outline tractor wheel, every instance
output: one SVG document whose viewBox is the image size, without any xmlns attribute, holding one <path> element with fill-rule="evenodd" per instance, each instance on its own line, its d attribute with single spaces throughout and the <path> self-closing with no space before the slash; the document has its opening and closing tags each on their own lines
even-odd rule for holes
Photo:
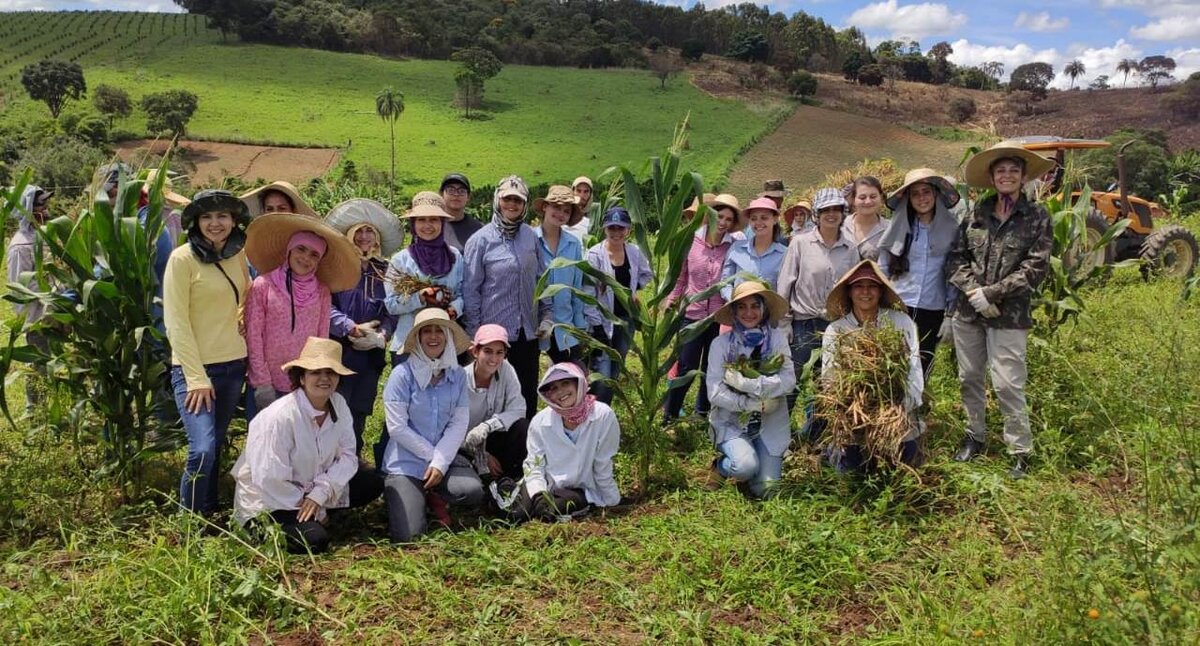
<svg viewBox="0 0 1200 646">
<path fill-rule="evenodd" d="M 1180 225 L 1168 225 L 1155 229 L 1143 242 L 1140 256 L 1146 262 L 1142 271 L 1170 278 L 1183 278 L 1193 275 L 1197 261 L 1200 256 L 1200 248 L 1193 233 Z"/>
<path fill-rule="evenodd" d="M 1089 212 L 1086 218 L 1086 227 L 1082 245 L 1087 249 L 1094 249 L 1110 225 L 1099 212 L 1094 209 Z M 1112 242 L 1103 248 L 1090 253 L 1086 257 L 1082 258 L 1078 268 L 1080 274 L 1090 273 L 1093 268 L 1099 265 L 1107 265 L 1112 263 L 1114 258 L 1114 250 Z M 1074 254 L 1070 253 L 1067 258 L 1073 258 Z"/>
</svg>

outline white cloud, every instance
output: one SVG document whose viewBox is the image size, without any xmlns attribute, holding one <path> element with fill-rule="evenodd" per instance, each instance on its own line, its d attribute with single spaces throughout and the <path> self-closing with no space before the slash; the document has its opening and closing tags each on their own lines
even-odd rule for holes
<svg viewBox="0 0 1200 646">
<path fill-rule="evenodd" d="M 1130 33 L 1133 37 L 1156 41 L 1170 41 L 1188 39 L 1200 39 L 1200 15 L 1194 16 L 1174 16 L 1158 20 L 1142 26 L 1130 28 Z"/>
<path fill-rule="evenodd" d="M 1004 64 L 1005 76 L 1018 66 L 1026 63 L 1038 61 L 1051 63 L 1057 68 L 1056 64 L 1060 56 L 1055 48 L 1036 50 L 1026 44 L 1022 43 L 1012 46 L 993 46 L 974 44 L 963 38 L 951 43 L 954 52 L 947 58 L 959 66 L 976 66 L 989 61 L 998 61 Z"/>
<path fill-rule="evenodd" d="M 1058 48 L 1035 49 L 1023 43 L 1012 46 L 990 46 L 975 44 L 963 39 L 951 43 L 955 52 L 948 57 L 954 63 L 964 66 L 973 66 L 990 61 L 999 61 L 1004 64 L 1006 78 L 1018 66 L 1033 62 L 1044 62 L 1053 65 L 1056 75 L 1049 87 L 1065 89 L 1071 85 L 1070 79 L 1062 72 L 1063 67 L 1073 60 L 1079 60 L 1085 67 L 1086 72 L 1075 80 L 1075 87 L 1084 87 L 1099 75 L 1109 75 L 1110 84 L 1119 83 L 1120 78 L 1115 68 L 1119 61 L 1126 58 L 1141 59 L 1144 55 L 1143 51 L 1122 39 L 1108 47 L 1089 47 L 1074 45 L 1061 52 Z M 1186 50 L 1196 58 L 1196 63 L 1200 66 L 1200 49 Z M 1137 83 L 1136 75 L 1131 75 L 1129 82 L 1131 86 Z"/>
<path fill-rule="evenodd" d="M 925 37 L 952 33 L 962 28 L 967 22 L 966 14 L 953 12 L 947 5 L 938 3 L 925 3 L 900 6 L 896 0 L 886 0 L 861 7 L 849 16 L 845 22 L 865 30 L 886 30 L 894 37 L 905 37 L 920 39 Z"/>
<path fill-rule="evenodd" d="M 1051 18 L 1048 12 L 1044 11 L 1036 14 L 1031 14 L 1024 12 L 1020 12 L 1015 22 L 1016 27 L 1036 32 L 1048 32 L 1066 29 L 1069 25 L 1070 21 L 1068 17 L 1063 17 L 1056 19 Z"/>
<path fill-rule="evenodd" d="M 1176 60 L 1177 66 L 1174 75 L 1178 81 L 1182 81 L 1195 72 L 1200 71 L 1200 47 L 1195 47 L 1191 48 L 1179 48 L 1169 51 L 1165 54 Z"/>
<path fill-rule="evenodd" d="M 0 12 L 31 11 L 44 11 L 53 9 L 47 3 L 35 0 L 0 0 Z"/>
</svg>

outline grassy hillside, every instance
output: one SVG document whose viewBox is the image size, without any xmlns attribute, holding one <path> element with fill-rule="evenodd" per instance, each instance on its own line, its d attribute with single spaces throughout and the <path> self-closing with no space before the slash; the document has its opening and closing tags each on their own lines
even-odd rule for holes
<svg viewBox="0 0 1200 646">
<path fill-rule="evenodd" d="M 214 31 L 204 31 L 197 44 L 171 39 L 131 57 L 114 44 L 79 59 L 90 87 L 103 82 L 125 88 L 135 100 L 148 92 L 181 87 L 198 94 L 201 103 L 189 133 L 203 138 L 347 148 L 347 158 L 382 169 L 388 167 L 389 147 L 387 125 L 374 114 L 374 94 L 389 84 L 405 93 L 406 108 L 396 125 L 398 174 L 412 182 L 430 182 L 450 169 L 462 169 L 487 183 L 515 171 L 533 182 L 565 179 L 657 153 L 668 141 L 674 125 L 690 112 L 692 128 L 687 159 L 709 178 L 723 174 L 734 155 L 787 107 L 783 101 L 749 104 L 712 98 L 678 79 L 663 92 L 648 71 L 620 70 L 603 71 L 509 66 L 488 84 L 483 118 L 466 120 L 452 104 L 454 63 L 439 61 L 391 61 L 375 57 L 286 48 L 219 43 Z M 0 120 L 11 123 L 45 115 L 44 107 L 30 103 L 23 93 Z M 45 14 L 46 25 L 75 25 L 84 14 Z M 117 123 L 118 130 L 144 131 L 144 115 L 136 114 Z M 21 47 L 9 38 L 0 40 L 0 58 Z M 117 20 L 115 28 L 129 30 L 138 20 Z M 65 112 L 91 110 L 87 104 L 74 103 Z M 132 31 L 117 40 L 139 40 Z"/>
</svg>

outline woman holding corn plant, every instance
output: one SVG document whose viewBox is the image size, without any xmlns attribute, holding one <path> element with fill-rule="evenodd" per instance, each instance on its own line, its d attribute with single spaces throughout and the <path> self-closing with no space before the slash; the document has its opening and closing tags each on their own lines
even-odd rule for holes
<svg viewBox="0 0 1200 646">
<path fill-rule="evenodd" d="M 708 485 L 715 489 L 727 478 L 748 483 L 751 495 L 760 498 L 770 495 L 770 486 L 781 478 L 784 455 L 790 442 L 790 417 L 785 401 L 787 395 L 795 388 L 796 380 L 786 334 L 776 323 L 787 315 L 788 303 L 763 283 L 748 280 L 735 288 L 731 300 L 714 314 L 715 322 L 733 328 L 716 338 L 710 346 L 705 380 L 708 396 L 713 408 L 709 418 L 711 439 L 721 455 L 714 460 Z"/>
<path fill-rule="evenodd" d="M 435 307 L 446 311 L 451 320 L 456 320 L 463 311 L 463 289 L 464 265 L 462 255 L 445 241 L 444 224 L 452 218 L 445 210 L 442 196 L 430 191 L 422 191 L 413 196 L 411 209 L 401 218 L 409 221 L 413 235 L 411 245 L 392 255 L 384 280 L 385 304 L 389 313 L 397 317 L 395 332 L 392 338 L 393 366 L 403 360 L 402 346 L 417 312 L 428 307 Z"/>
</svg>

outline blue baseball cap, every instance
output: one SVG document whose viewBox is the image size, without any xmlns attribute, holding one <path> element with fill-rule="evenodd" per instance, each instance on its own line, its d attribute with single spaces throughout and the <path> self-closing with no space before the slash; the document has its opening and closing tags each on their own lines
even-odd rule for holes
<svg viewBox="0 0 1200 646">
<path fill-rule="evenodd" d="M 626 209 L 621 207 L 613 207 L 604 213 L 602 220 L 602 226 L 606 228 L 610 226 L 620 226 L 628 229 L 632 227 L 632 220 L 630 215 Z"/>
</svg>

